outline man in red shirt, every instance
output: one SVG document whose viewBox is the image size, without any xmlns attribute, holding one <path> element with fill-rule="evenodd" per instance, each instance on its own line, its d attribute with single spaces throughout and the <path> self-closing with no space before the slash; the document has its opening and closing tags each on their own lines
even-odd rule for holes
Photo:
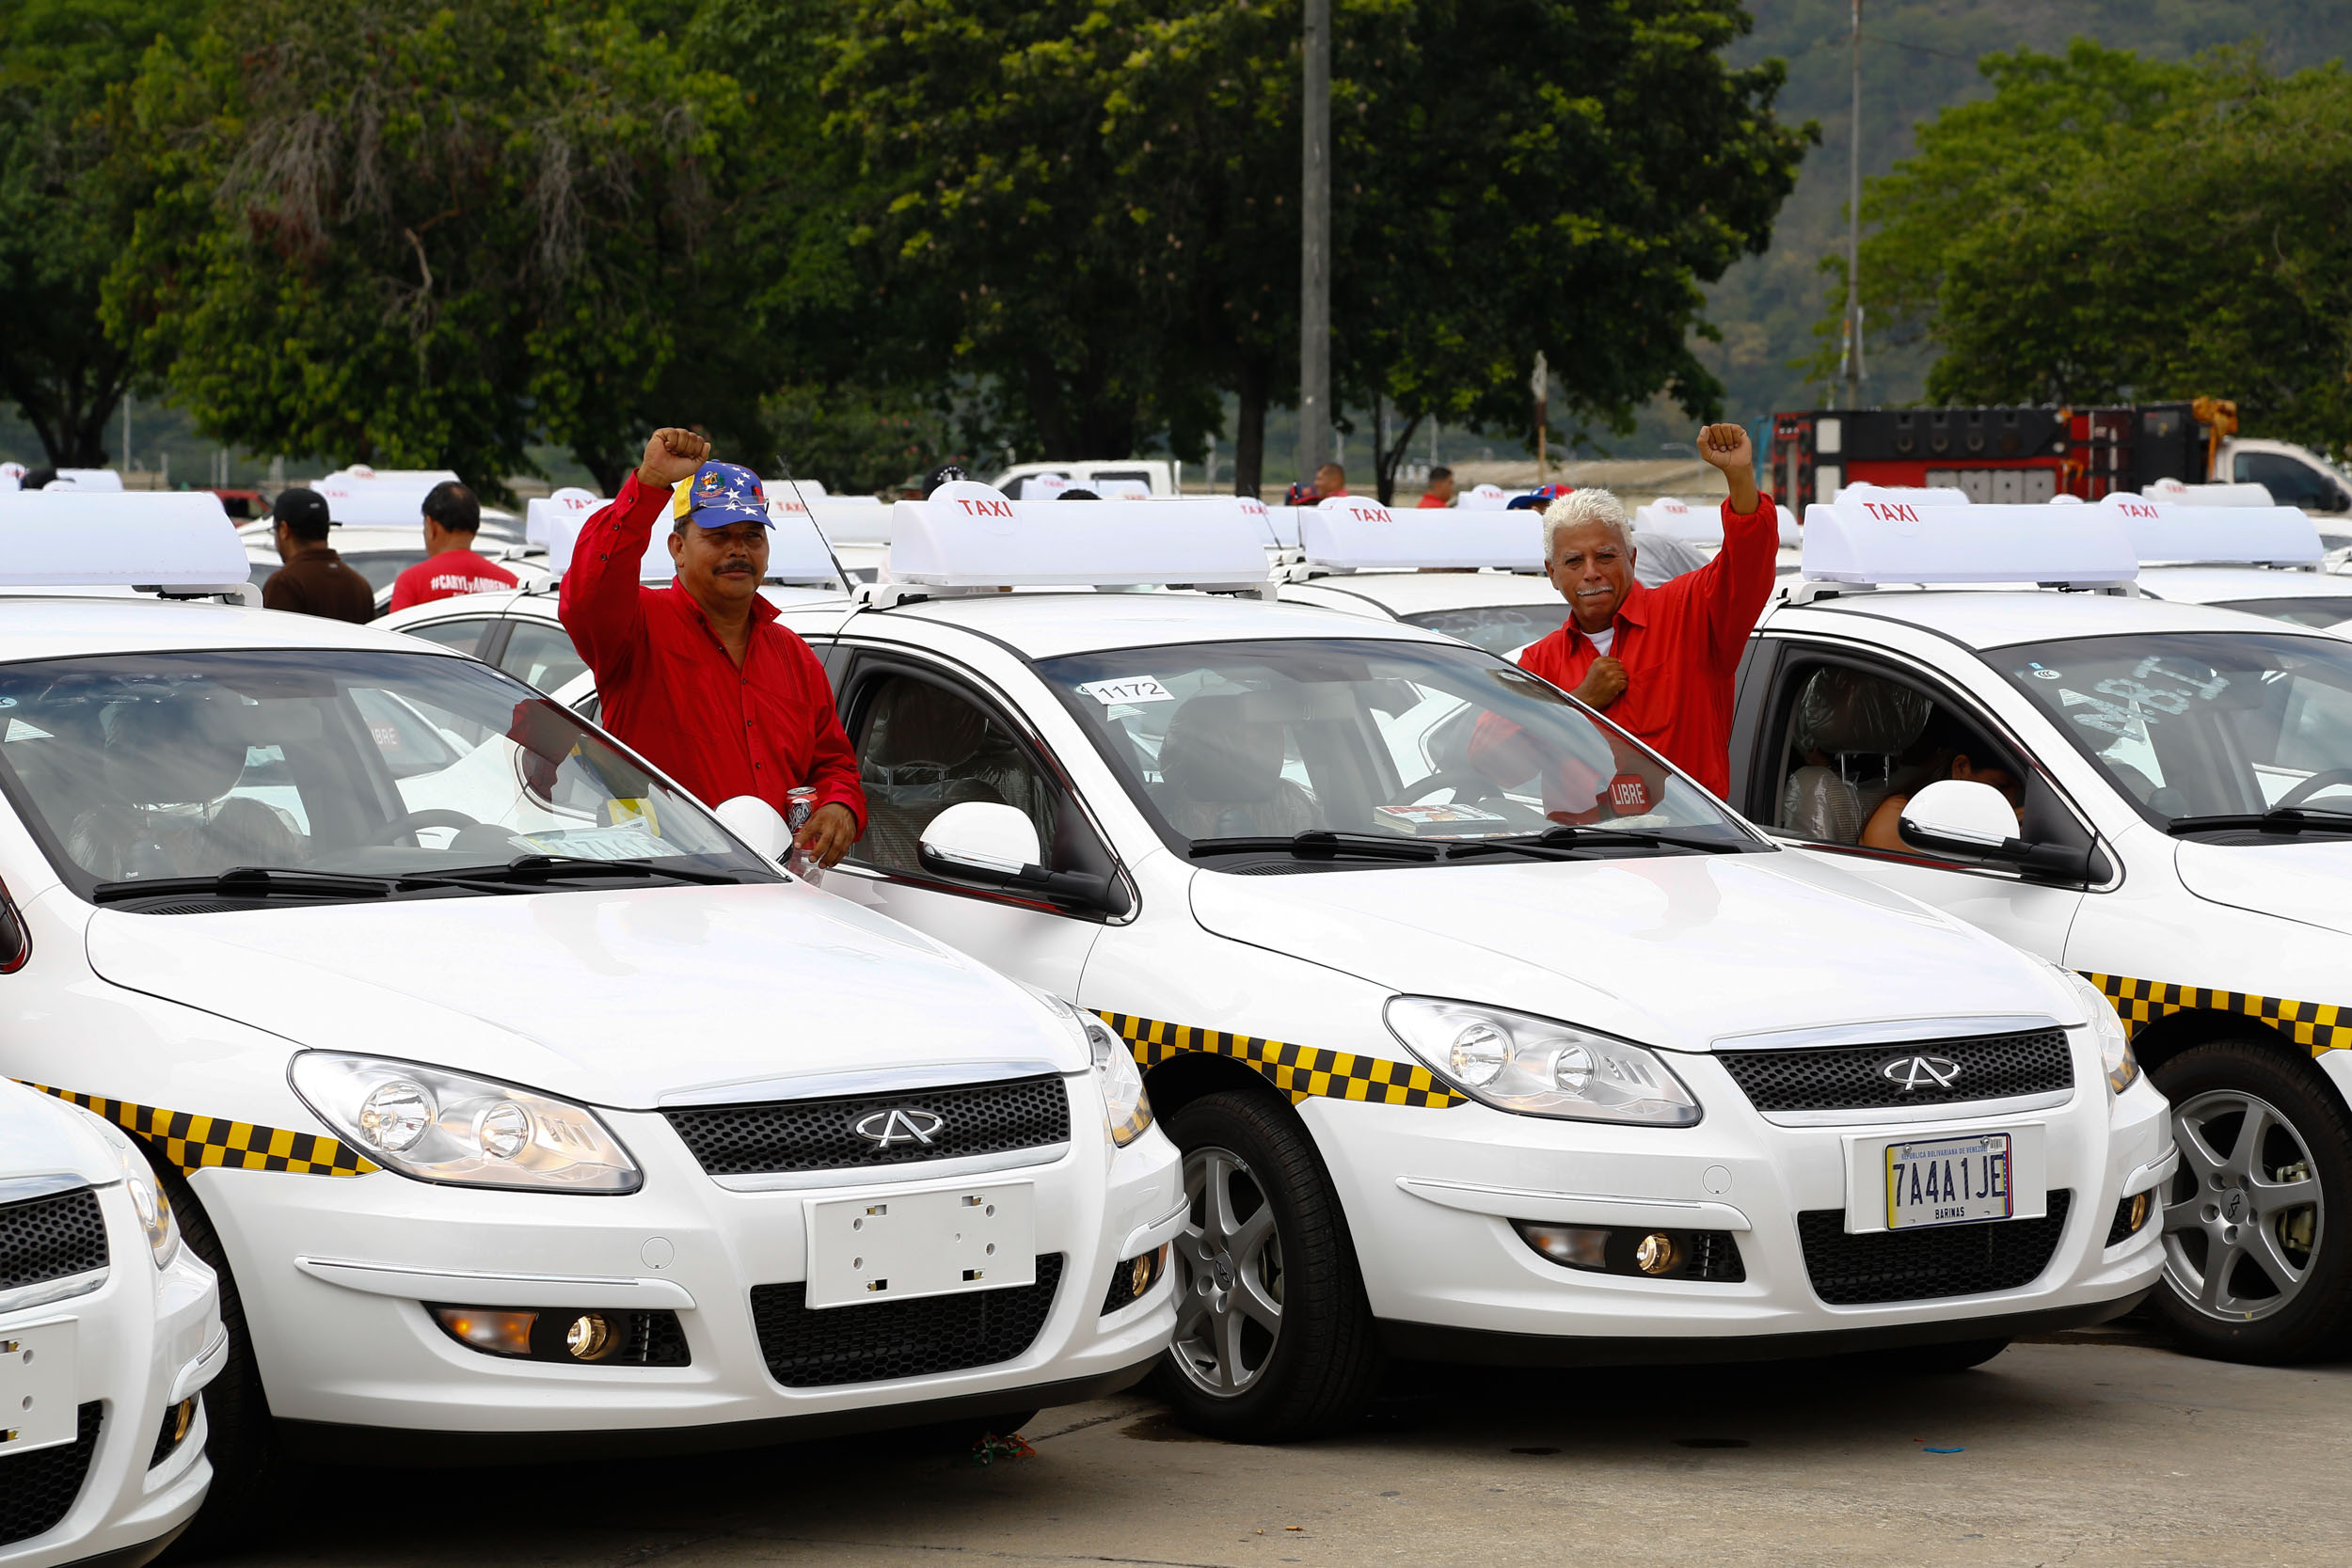
<svg viewBox="0 0 2352 1568">
<path fill-rule="evenodd" d="M 1778 517 L 1756 484 L 1750 438 L 1740 424 L 1717 424 L 1701 431 L 1697 444 L 1702 458 L 1726 474 L 1731 491 L 1722 509 L 1724 543 L 1707 565 L 1652 588 L 1636 581 L 1630 527 L 1621 505 L 1606 490 L 1581 490 L 1554 500 L 1545 514 L 1547 573 L 1572 608 L 1568 623 L 1521 652 L 1519 665 L 1581 700 L 1677 765 L 1719 797 L 1728 790 L 1734 673 L 1774 581 Z M 1527 777 L 1514 754 L 1515 736 L 1483 723 L 1472 744 L 1472 760 L 1496 779 Z"/>
<path fill-rule="evenodd" d="M 427 559 L 404 570 L 395 580 L 389 603 L 390 611 L 452 596 L 515 588 L 518 582 L 514 574 L 473 551 L 480 522 L 480 504 L 465 484 L 452 481 L 435 485 L 421 505 Z"/>
<path fill-rule="evenodd" d="M 1446 508 L 1452 506 L 1455 499 L 1456 487 L 1453 471 L 1449 467 L 1438 466 L 1430 469 L 1424 491 L 1417 503 L 1417 509 Z"/>
<path fill-rule="evenodd" d="M 588 517 L 561 587 L 559 616 L 597 679 L 604 726 L 708 804 L 754 794 L 785 814 L 793 786 L 812 785 L 815 808 L 794 842 L 826 866 L 836 863 L 864 832 L 866 806 L 856 760 L 836 714 L 825 671 L 803 641 L 774 622 L 778 611 L 758 592 L 767 567 L 769 517 L 761 481 L 746 467 L 706 460 L 710 444 L 691 431 L 664 428 L 648 439 L 642 461 L 612 503 Z M 666 588 L 641 586 L 638 572 L 657 519 L 667 516 L 675 578 Z"/>
</svg>

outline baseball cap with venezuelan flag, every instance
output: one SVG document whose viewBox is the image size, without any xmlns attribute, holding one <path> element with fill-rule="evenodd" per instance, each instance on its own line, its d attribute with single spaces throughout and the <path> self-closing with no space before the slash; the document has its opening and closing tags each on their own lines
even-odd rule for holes
<svg viewBox="0 0 2352 1568">
<path fill-rule="evenodd" d="M 746 467 L 713 460 L 703 463 L 691 480 L 675 486 L 672 512 L 674 527 L 690 522 L 706 529 L 723 528 L 738 522 L 755 521 L 771 528 L 762 480 Z"/>
</svg>

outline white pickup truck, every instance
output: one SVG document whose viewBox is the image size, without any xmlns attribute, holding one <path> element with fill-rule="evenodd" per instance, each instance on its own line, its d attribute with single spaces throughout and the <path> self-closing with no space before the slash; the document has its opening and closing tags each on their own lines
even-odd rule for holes
<svg viewBox="0 0 2352 1568">
<path fill-rule="evenodd" d="M 1089 489 L 1103 499 L 1174 497 L 1180 493 L 1182 462 L 1156 458 L 1020 463 L 1008 467 L 991 481 L 993 487 L 1014 499 L 1043 499 L 1068 486 Z"/>
</svg>

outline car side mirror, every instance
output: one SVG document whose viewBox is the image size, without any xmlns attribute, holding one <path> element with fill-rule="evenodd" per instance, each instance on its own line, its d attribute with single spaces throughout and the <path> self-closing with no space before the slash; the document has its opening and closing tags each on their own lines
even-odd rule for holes
<svg viewBox="0 0 2352 1568">
<path fill-rule="evenodd" d="M 1123 911 L 1124 902 L 1112 877 L 1053 871 L 1041 863 L 1043 854 L 1035 826 L 1026 815 L 1011 806 L 995 802 L 967 801 L 950 806 L 932 819 L 920 835 L 916 858 L 923 868 L 932 874 L 1030 895 L 1053 903 L 1102 911 L 1115 915 Z"/>
<path fill-rule="evenodd" d="M 1904 843 L 1926 852 L 1956 854 L 2013 865 L 2027 876 L 2083 882 L 2091 879 L 2093 858 L 2092 848 L 2027 842 L 2018 836 L 2018 817 L 2004 796 L 1989 785 L 1973 780 L 1942 780 L 1929 784 L 1912 796 L 1903 807 L 1898 829 Z"/>
<path fill-rule="evenodd" d="M 762 858 L 773 863 L 781 863 L 791 849 L 793 835 L 783 816 L 770 803 L 755 796 L 745 795 L 732 798 L 719 805 L 714 812 L 720 822 Z"/>
</svg>

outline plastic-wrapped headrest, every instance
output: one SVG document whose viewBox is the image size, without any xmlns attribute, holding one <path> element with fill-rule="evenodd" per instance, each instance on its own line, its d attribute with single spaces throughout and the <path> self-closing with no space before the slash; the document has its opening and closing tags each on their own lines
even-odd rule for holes
<svg viewBox="0 0 2352 1568">
<path fill-rule="evenodd" d="M 1898 756 L 1909 750 L 1924 732 L 1932 711 L 1930 700 L 1907 688 L 1851 670 L 1830 668 L 1815 673 L 1798 697 L 1794 737 L 1799 751 L 1837 755 L 1864 753 Z"/>
<path fill-rule="evenodd" d="M 1283 757 L 1283 728 L 1279 722 L 1250 721 L 1247 715 L 1243 694 L 1199 695 L 1184 702 L 1173 714 L 1158 758 L 1163 777 L 1177 793 L 1198 802 L 1219 804 L 1257 802 L 1273 797 L 1280 782 Z"/>
<path fill-rule="evenodd" d="M 883 751 L 898 764 L 922 762 L 950 767 L 966 761 L 977 752 L 987 733 L 987 717 L 970 704 L 923 680 L 901 680 L 892 685 L 877 716 L 872 749 Z"/>
<path fill-rule="evenodd" d="M 222 798 L 238 784 L 246 761 L 248 722 L 234 699 L 183 695 L 153 701 L 138 700 L 113 706 L 105 715 L 105 769 L 108 785 L 119 799 L 140 807 L 203 804 Z"/>
</svg>

